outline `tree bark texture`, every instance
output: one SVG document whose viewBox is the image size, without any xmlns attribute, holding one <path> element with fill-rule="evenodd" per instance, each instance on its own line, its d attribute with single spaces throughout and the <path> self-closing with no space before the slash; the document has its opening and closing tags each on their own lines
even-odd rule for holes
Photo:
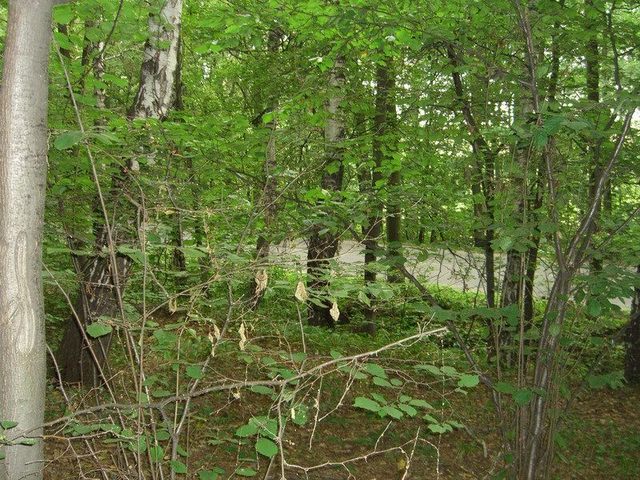
<svg viewBox="0 0 640 480">
<path fill-rule="evenodd" d="M 98 217 L 104 219 L 96 224 L 96 254 L 88 257 L 75 259 L 77 273 L 80 278 L 80 288 L 74 308 L 76 314 L 69 319 L 58 354 L 62 372 L 62 382 L 79 383 L 93 387 L 106 380 L 101 377 L 106 364 L 111 337 L 107 335 L 98 339 L 90 339 L 83 330 L 102 316 L 109 317 L 121 316 L 122 307 L 121 303 L 125 285 L 133 263 L 129 257 L 117 254 L 115 264 L 105 251 L 112 247 L 115 251 L 120 245 L 135 244 L 136 212 L 122 193 L 128 189 L 130 182 L 128 176 L 135 172 L 137 165 L 129 165 L 113 178 L 111 195 L 117 211 L 109 213 L 108 217 L 116 219 L 116 225 L 112 224 L 109 231 L 98 201 L 96 209 Z M 164 119 L 175 102 L 175 85 L 179 63 L 178 59 L 182 0 L 169 0 L 159 3 L 159 11 L 149 15 L 149 38 L 145 44 L 139 89 L 130 113 L 131 118 L 147 118 Z"/>
<path fill-rule="evenodd" d="M 9 1 L 9 11 L 0 104 L 0 420 L 17 422 L 17 427 L 2 432 L 12 444 L 3 448 L 5 458 L 0 461 L 0 480 L 36 480 L 42 478 L 43 462 L 42 425 L 44 417 L 46 371 L 46 355 L 41 264 L 47 166 L 47 133 L 48 65 L 50 46 L 52 0 L 13 1 Z M 34 441 L 34 445 L 19 445 L 20 440 Z"/>
<path fill-rule="evenodd" d="M 262 298 L 267 277 L 267 263 L 271 248 L 270 231 L 277 212 L 277 200 L 278 181 L 275 171 L 277 167 L 276 144 L 277 123 L 275 113 L 278 107 L 278 102 L 274 95 L 270 96 L 268 110 L 275 116 L 265 125 L 268 132 L 268 138 L 265 150 L 264 175 L 264 184 L 259 203 L 262 213 L 265 228 L 258 234 L 256 245 L 256 272 L 251 291 L 253 307 L 256 307 Z M 268 41 L 268 49 L 270 54 L 275 57 L 278 52 L 283 32 L 277 27 L 269 32 Z"/>
<path fill-rule="evenodd" d="M 140 84 L 131 114 L 135 118 L 155 118 L 164 119 L 174 104 L 176 96 L 175 84 L 179 67 L 180 33 L 182 9 L 182 0 L 163 0 L 154 4 L 161 5 L 160 11 L 150 14 L 148 23 L 149 37 L 145 44 Z"/>
<path fill-rule="evenodd" d="M 329 82 L 329 97 L 325 106 L 327 117 L 324 130 L 325 146 L 325 168 L 322 175 L 321 184 L 322 188 L 333 193 L 340 192 L 342 188 L 343 178 L 343 144 L 345 136 L 344 120 L 341 105 L 345 80 L 345 61 L 343 57 L 338 56 L 330 73 Z M 330 272 L 330 262 L 337 252 L 339 241 L 337 233 L 321 224 L 317 224 L 312 227 L 308 248 L 307 265 L 307 284 L 311 294 L 319 300 L 323 306 L 310 302 L 308 314 L 308 321 L 310 325 L 333 327 L 335 321 L 331 316 L 327 298 Z M 319 205 L 323 215 L 331 216 L 330 205 L 325 204 Z"/>
</svg>

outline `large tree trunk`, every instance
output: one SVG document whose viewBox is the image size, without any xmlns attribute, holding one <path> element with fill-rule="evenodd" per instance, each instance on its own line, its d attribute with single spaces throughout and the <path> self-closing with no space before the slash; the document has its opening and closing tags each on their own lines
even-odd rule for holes
<svg viewBox="0 0 640 480">
<path fill-rule="evenodd" d="M 334 323 L 327 298 L 330 272 L 330 262 L 337 252 L 339 240 L 336 232 L 331 229 L 326 228 L 321 224 L 317 224 L 312 227 L 309 242 L 307 260 L 307 283 L 310 291 L 323 305 L 309 303 L 308 320 L 310 325 L 333 327 Z M 326 106 L 327 118 L 324 131 L 325 143 L 325 168 L 322 175 L 321 188 L 334 193 L 341 191 L 343 180 L 343 143 L 345 136 L 344 120 L 341 105 L 345 80 L 344 72 L 345 62 L 344 57 L 338 56 L 330 73 L 329 83 L 330 93 Z M 318 205 L 323 210 L 323 214 L 331 215 L 330 206 L 325 205 Z"/>
<path fill-rule="evenodd" d="M 126 224 L 135 224 L 135 214 L 122 194 L 129 184 L 128 175 L 137 169 L 137 164 L 133 164 L 122 170 L 122 176 L 112 179 L 113 185 L 112 198 L 117 205 L 115 215 L 100 211 L 96 214 L 104 219 L 96 228 L 96 254 L 86 258 L 77 259 L 76 268 L 80 277 L 81 287 L 76 302 L 75 311 L 77 315 L 70 318 L 58 354 L 60 361 L 63 381 L 71 383 L 81 383 L 88 386 L 95 386 L 106 380 L 100 376 L 106 363 L 111 337 L 107 335 L 98 339 L 89 339 L 83 330 L 101 316 L 118 316 L 122 311 L 122 297 L 132 261 L 126 256 L 101 254 L 105 247 L 115 252 L 118 245 L 134 244 L 135 236 L 131 231 L 136 229 Z M 130 113 L 131 118 L 151 118 L 164 119 L 175 102 L 175 85 L 177 74 L 182 0 L 167 0 L 157 14 L 151 14 L 149 18 L 149 38 L 145 45 L 139 90 Z M 107 217 L 116 218 L 119 225 L 108 226 Z"/>
<path fill-rule="evenodd" d="M 626 329 L 625 340 L 626 347 L 625 366 L 625 378 L 629 383 L 640 384 L 640 287 L 636 287 L 634 291 L 634 295 L 629 323 Z M 637 273 L 640 277 L 640 265 L 637 266 Z"/>
<path fill-rule="evenodd" d="M 0 420 L 17 422 L 17 427 L 2 432 L 12 444 L 3 447 L 4 459 L 0 460 L 0 480 L 41 480 L 44 464 L 41 426 L 44 418 L 46 367 L 46 354 L 41 266 L 47 163 L 47 129 L 48 67 L 53 0 L 34 0 L 30 2 L 10 0 L 9 14 L 4 56 L 2 87 L 0 91 L 0 286 L 0 413 Z M 21 441 L 35 442 L 31 445 L 19 445 Z"/>
</svg>

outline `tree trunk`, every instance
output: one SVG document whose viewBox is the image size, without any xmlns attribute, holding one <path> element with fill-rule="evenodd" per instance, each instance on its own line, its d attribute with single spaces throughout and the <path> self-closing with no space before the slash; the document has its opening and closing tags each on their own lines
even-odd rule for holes
<svg viewBox="0 0 640 480">
<path fill-rule="evenodd" d="M 134 118 L 155 118 L 164 119 L 175 104 L 176 94 L 175 84 L 178 75 L 179 61 L 181 17 L 182 13 L 182 0 L 164 0 L 159 4 L 163 5 L 158 14 L 150 14 L 148 23 L 149 37 L 145 44 L 140 83 L 138 91 L 130 116 Z"/>
<path fill-rule="evenodd" d="M 52 0 L 34 0 L 30 2 L 10 0 L 0 101 L 0 286 L 0 401 L 0 420 L 17 422 L 17 427 L 1 432 L 11 444 L 3 448 L 4 457 L 0 462 L 0 480 L 41 480 L 44 463 L 41 426 L 44 419 L 46 368 L 46 350 L 44 334 L 44 316 L 41 265 L 47 167 L 48 62 L 50 49 Z M 20 445 L 21 441 L 35 442 L 33 445 Z"/>
<path fill-rule="evenodd" d="M 395 83 L 395 74 L 393 58 L 387 56 L 376 66 L 376 81 L 377 85 L 376 100 L 376 115 L 374 129 L 374 156 L 376 149 L 379 156 L 381 165 L 386 163 L 391 164 L 396 160 L 392 157 L 397 150 L 396 117 L 396 106 L 394 97 Z M 401 250 L 402 245 L 401 234 L 402 196 L 400 191 L 401 181 L 401 167 L 397 166 L 389 175 L 387 182 L 386 213 L 387 256 L 394 265 L 402 265 L 404 261 Z M 387 276 L 389 281 L 396 283 L 403 281 L 404 277 L 398 273 L 394 267 Z"/>
<path fill-rule="evenodd" d="M 330 271 L 330 260 L 336 256 L 339 240 L 336 232 L 330 228 L 326 228 L 321 224 L 317 224 L 312 227 L 307 256 L 307 284 L 311 294 L 323 304 L 319 305 L 313 303 L 309 303 L 308 320 L 310 325 L 334 327 L 334 320 L 331 316 L 328 296 L 328 291 Z M 325 142 L 325 168 L 322 175 L 321 187 L 333 193 L 341 191 L 343 180 L 343 143 L 345 136 L 344 120 L 341 105 L 345 80 L 345 61 L 342 56 L 338 56 L 331 71 L 329 81 L 330 95 L 325 107 L 328 117 L 326 121 L 324 132 Z M 323 214 L 330 215 L 329 207 L 325 204 L 320 206 Z"/>
<path fill-rule="evenodd" d="M 500 304 L 502 308 L 514 305 L 518 306 L 518 324 L 519 330 L 524 331 L 526 327 L 523 316 L 524 310 L 523 306 L 528 257 L 521 245 L 517 245 L 507 251 L 507 259 L 501 291 Z M 516 231 L 520 230 L 527 225 L 530 216 L 528 178 L 531 156 L 530 140 L 518 139 L 514 149 L 514 155 L 518 168 L 512 179 L 513 190 L 516 200 L 516 207 L 514 216 L 512 220 L 517 227 Z M 516 325 L 503 324 L 499 326 L 497 356 L 507 366 L 514 366 L 516 358 L 516 353 L 513 335 Z M 533 109 L 531 97 L 529 91 L 523 91 L 517 108 L 517 115 L 523 128 L 527 127 Z M 516 238 L 515 243 L 522 243 L 525 239 Z M 527 238 L 531 235 L 527 234 Z"/>
<path fill-rule="evenodd" d="M 640 287 L 634 288 L 634 295 L 629 323 L 626 329 L 625 340 L 626 345 L 625 368 L 625 377 L 628 382 L 634 384 L 640 384 Z M 637 266 L 637 273 L 640 277 L 640 265 Z"/>
<path fill-rule="evenodd" d="M 110 255 L 100 254 L 112 241 L 114 251 L 120 245 L 133 244 L 135 238 L 127 224 L 135 223 L 135 214 L 122 194 L 129 184 L 128 174 L 140 167 L 132 164 L 121 172 L 121 177 L 114 177 L 112 194 L 117 212 L 109 217 L 116 218 L 121 228 L 112 224 L 110 233 L 106 220 L 107 212 L 98 211 L 97 215 L 105 219 L 96 228 L 96 254 L 88 258 L 76 259 L 81 285 L 75 308 L 78 318 L 73 316 L 69 319 L 58 354 L 60 361 L 63 381 L 95 386 L 106 380 L 100 376 L 106 362 L 111 339 L 109 335 L 96 339 L 90 339 L 82 330 L 102 316 L 117 316 L 122 310 L 121 302 L 131 265 L 131 259 L 117 254 L 114 266 Z M 149 16 L 149 38 L 145 45 L 139 90 L 130 113 L 131 118 L 151 118 L 164 119 L 173 106 L 175 99 L 175 86 L 178 64 L 178 49 L 182 4 L 182 0 L 167 0 L 159 13 Z"/>
<path fill-rule="evenodd" d="M 590 102 L 589 111 L 586 116 L 593 122 L 594 131 L 598 130 L 600 110 L 600 91 L 599 46 L 597 36 L 597 24 L 600 14 L 595 8 L 592 0 L 585 0 L 585 32 L 590 35 L 586 45 L 585 57 L 586 87 L 587 98 Z M 591 159 L 592 169 L 589 180 L 589 188 L 588 205 L 592 202 L 595 195 L 596 184 L 602 172 L 601 158 L 602 140 L 599 138 L 589 139 L 588 148 Z M 596 219 L 593 223 L 592 230 L 593 235 L 598 232 L 602 207 L 601 199 L 597 204 Z M 590 260 L 592 273 L 599 273 L 602 269 L 602 261 L 596 256 L 592 256 Z"/>
<path fill-rule="evenodd" d="M 451 43 L 447 47 L 447 55 L 454 69 L 451 74 L 453 88 L 456 100 L 460 107 L 466 128 L 470 136 L 469 141 L 472 147 L 474 159 L 475 177 L 472 181 L 472 192 L 475 197 L 478 193 L 482 193 L 484 200 L 483 210 L 484 216 L 483 220 L 485 232 L 483 239 L 479 240 L 474 232 L 474 244 L 480 241 L 484 251 L 487 305 L 490 309 L 495 307 L 496 288 L 495 283 L 495 264 L 493 244 L 494 234 L 494 191 L 495 161 L 496 153 L 490 147 L 479 128 L 471 107 L 471 103 L 465 94 L 462 78 L 459 70 L 462 66 L 462 60 Z M 492 340 L 495 336 L 494 327 L 490 324 L 491 337 L 489 341 L 489 348 L 493 344 Z M 474 214 L 478 214 L 481 210 L 476 206 L 474 198 Z"/>
<path fill-rule="evenodd" d="M 275 171 L 277 167 L 276 146 L 276 138 L 277 122 L 274 116 L 279 104 L 275 98 L 270 98 L 268 111 L 274 115 L 266 125 L 268 132 L 268 138 L 265 151 L 264 174 L 264 185 L 260 199 L 260 206 L 263 214 L 264 228 L 258 235 L 256 246 L 256 271 L 251 291 L 253 308 L 257 307 L 262 298 L 268 277 L 267 272 L 267 263 L 270 251 L 271 242 L 269 237 L 272 224 L 275 218 L 277 209 L 277 195 L 278 183 Z M 268 44 L 269 53 L 275 57 L 279 49 L 283 34 L 281 30 L 277 28 L 269 31 Z"/>
</svg>

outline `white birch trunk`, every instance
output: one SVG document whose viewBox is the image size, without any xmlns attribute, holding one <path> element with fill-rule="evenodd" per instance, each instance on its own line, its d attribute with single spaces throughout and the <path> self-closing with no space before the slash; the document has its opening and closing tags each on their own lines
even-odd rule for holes
<svg viewBox="0 0 640 480">
<path fill-rule="evenodd" d="M 179 66 L 178 57 L 182 8 L 182 0 L 162 0 L 164 4 L 158 14 L 152 14 L 149 18 L 149 38 L 145 45 L 140 84 L 131 115 L 135 118 L 165 118 L 175 102 L 175 84 Z"/>
</svg>

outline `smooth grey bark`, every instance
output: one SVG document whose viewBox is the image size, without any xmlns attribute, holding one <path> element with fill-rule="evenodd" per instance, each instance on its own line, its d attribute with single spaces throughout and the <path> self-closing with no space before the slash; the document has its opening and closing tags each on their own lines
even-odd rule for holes
<svg viewBox="0 0 640 480">
<path fill-rule="evenodd" d="M 0 99 L 0 420 L 17 422 L 17 426 L 3 433 L 9 442 L 28 440 L 35 442 L 32 446 L 15 444 L 3 447 L 5 458 L 0 461 L 0 480 L 36 480 L 42 478 L 43 462 L 42 426 L 44 415 L 46 371 L 46 350 L 44 334 L 44 310 L 41 271 L 41 263 L 47 164 L 47 131 L 48 65 L 50 46 L 52 0 L 34 0 L 30 2 L 10 0 L 8 26 L 5 46 L 3 75 Z"/>
</svg>

